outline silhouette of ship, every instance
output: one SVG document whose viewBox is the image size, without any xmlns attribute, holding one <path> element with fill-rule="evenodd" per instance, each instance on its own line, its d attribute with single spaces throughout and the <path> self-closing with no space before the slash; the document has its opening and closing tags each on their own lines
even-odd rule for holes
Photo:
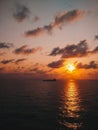
<svg viewBox="0 0 98 130">
<path fill-rule="evenodd" d="M 45 79 L 42 81 L 57 81 L 55 78 L 53 79 Z"/>
</svg>

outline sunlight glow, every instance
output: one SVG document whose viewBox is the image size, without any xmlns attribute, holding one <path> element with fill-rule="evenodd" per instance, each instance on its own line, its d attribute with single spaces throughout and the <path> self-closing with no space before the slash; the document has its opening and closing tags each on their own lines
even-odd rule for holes
<svg viewBox="0 0 98 130">
<path fill-rule="evenodd" d="M 73 64 L 69 64 L 67 67 L 67 68 L 69 72 L 73 72 L 75 70 L 75 66 Z"/>
</svg>

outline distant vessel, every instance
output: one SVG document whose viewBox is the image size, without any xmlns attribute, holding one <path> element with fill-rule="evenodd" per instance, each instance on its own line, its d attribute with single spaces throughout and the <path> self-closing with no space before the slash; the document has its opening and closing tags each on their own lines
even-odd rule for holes
<svg viewBox="0 0 98 130">
<path fill-rule="evenodd" d="M 56 81 L 56 79 L 44 79 L 46 80 L 42 80 L 45 81 Z"/>
</svg>

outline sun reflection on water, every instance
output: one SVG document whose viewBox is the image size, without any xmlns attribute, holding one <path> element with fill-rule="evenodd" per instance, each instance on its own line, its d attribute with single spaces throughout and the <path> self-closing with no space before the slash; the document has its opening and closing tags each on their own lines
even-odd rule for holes
<svg viewBox="0 0 98 130">
<path fill-rule="evenodd" d="M 80 108 L 79 105 L 79 97 L 78 93 L 77 86 L 74 85 L 76 84 L 72 81 L 70 81 L 69 83 L 68 81 L 68 86 L 66 90 L 65 90 L 67 101 L 66 103 L 67 107 L 67 111 L 68 117 L 78 117 L 79 115 L 75 113 L 78 112 Z"/>
<path fill-rule="evenodd" d="M 64 93 L 62 97 L 63 99 L 62 107 L 60 108 L 61 112 L 61 121 L 59 122 L 61 125 L 66 127 L 67 128 L 71 129 L 76 130 L 81 127 L 82 124 L 80 118 L 80 113 L 81 109 L 80 104 L 80 100 L 79 96 L 78 87 L 76 83 L 74 82 L 76 81 L 71 80 L 65 85 L 64 89 Z"/>
</svg>

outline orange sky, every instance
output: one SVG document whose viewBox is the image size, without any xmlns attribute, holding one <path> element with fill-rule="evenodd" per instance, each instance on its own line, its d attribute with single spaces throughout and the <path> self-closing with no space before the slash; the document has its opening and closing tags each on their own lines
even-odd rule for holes
<svg viewBox="0 0 98 130">
<path fill-rule="evenodd" d="M 51 0 L 47 1 L 41 0 L 43 1 L 37 0 L 35 1 L 31 0 L 25 1 L 27 0 L 21 0 L 21 2 L 16 0 L 10 0 L 8 1 L 4 0 L 0 2 L 0 75 L 14 74 L 19 74 L 26 75 L 30 74 L 31 78 L 57 78 L 70 79 L 68 78 L 77 79 L 97 79 L 98 75 L 98 25 L 97 27 L 98 21 L 98 0 L 84 0 L 80 1 L 74 0 L 75 1 L 69 0 Z M 71 72 L 68 71 L 68 64 L 73 64 L 76 69 Z"/>
</svg>

